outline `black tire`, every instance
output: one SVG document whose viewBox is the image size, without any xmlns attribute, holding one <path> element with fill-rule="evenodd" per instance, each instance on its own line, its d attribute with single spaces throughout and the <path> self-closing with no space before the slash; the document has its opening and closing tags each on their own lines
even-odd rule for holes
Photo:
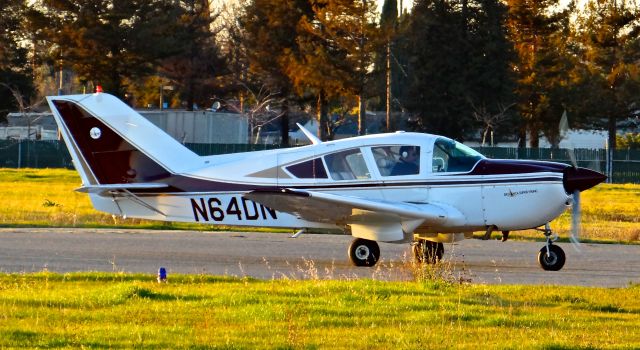
<svg viewBox="0 0 640 350">
<path fill-rule="evenodd" d="M 417 262 L 422 263 L 434 264 L 442 260 L 444 253 L 444 247 L 443 243 L 432 242 L 425 240 L 421 240 L 413 245 L 413 251 L 414 257 Z"/>
<path fill-rule="evenodd" d="M 374 241 L 360 238 L 355 238 L 352 242 L 349 247 L 348 251 L 348 255 L 353 265 L 358 266 L 368 266 L 366 267 L 374 266 L 377 262 L 380 256 L 380 249 L 378 244 Z"/>
<path fill-rule="evenodd" d="M 561 270 L 565 263 L 566 257 L 563 249 L 556 245 L 551 244 L 549 247 L 549 256 L 547 256 L 547 248 L 543 247 L 540 251 L 538 255 L 538 261 L 543 270 L 550 271 L 557 271 Z"/>
</svg>

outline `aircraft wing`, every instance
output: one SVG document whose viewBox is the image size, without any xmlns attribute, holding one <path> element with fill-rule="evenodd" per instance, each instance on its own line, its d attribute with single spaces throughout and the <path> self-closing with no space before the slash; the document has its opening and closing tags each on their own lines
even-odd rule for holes
<svg viewBox="0 0 640 350">
<path fill-rule="evenodd" d="M 397 238 L 398 233 L 411 231 L 423 223 L 438 225 L 452 219 L 461 219 L 462 214 L 456 209 L 432 203 L 419 203 L 397 202 L 334 194 L 312 191 L 287 189 L 280 191 L 256 191 L 245 194 L 244 197 L 279 211 L 288 213 L 305 220 L 340 225 L 351 224 L 352 230 L 356 228 L 368 231 L 396 231 L 393 236 Z M 379 239 L 383 240 L 396 240 L 394 239 Z"/>
</svg>

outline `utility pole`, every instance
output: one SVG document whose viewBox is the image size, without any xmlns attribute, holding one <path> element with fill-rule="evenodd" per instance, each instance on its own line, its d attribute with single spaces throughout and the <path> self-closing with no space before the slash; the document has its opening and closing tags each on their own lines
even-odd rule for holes
<svg viewBox="0 0 640 350">
<path fill-rule="evenodd" d="M 390 39 L 387 43 L 386 62 L 386 131 L 391 133 L 391 44 Z"/>
<path fill-rule="evenodd" d="M 362 14 L 360 26 L 360 55 L 359 68 L 360 90 L 358 96 L 358 108 L 359 112 L 358 123 L 358 136 L 367 134 L 366 115 L 366 102 L 364 90 L 365 90 L 365 33 L 367 5 L 366 0 L 362 0 Z"/>
</svg>

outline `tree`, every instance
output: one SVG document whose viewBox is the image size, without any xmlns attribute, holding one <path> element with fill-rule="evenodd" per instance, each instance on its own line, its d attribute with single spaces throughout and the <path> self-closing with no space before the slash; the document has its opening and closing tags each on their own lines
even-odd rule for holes
<svg viewBox="0 0 640 350">
<path fill-rule="evenodd" d="M 223 57 L 215 39 L 217 32 L 212 31 L 212 24 L 220 13 L 211 14 L 210 9 L 211 5 L 209 0 L 182 0 L 175 9 L 177 21 L 172 24 L 174 28 L 167 40 L 171 40 L 172 50 L 164 54 L 165 57 L 160 60 L 160 76 L 166 78 L 172 83 L 176 84 L 185 98 L 188 110 L 192 110 L 195 104 L 202 106 L 210 104 L 209 99 L 217 87 L 215 77 L 225 74 L 227 69 L 227 63 Z"/>
<path fill-rule="evenodd" d="M 511 88 L 514 84 L 509 67 L 511 49 L 502 25 L 505 15 L 505 7 L 496 1 L 475 1 L 421 0 L 415 3 L 414 9 L 409 18 L 402 50 L 406 52 L 408 63 L 407 72 L 408 88 L 401 98 L 403 104 L 410 112 L 419 116 L 421 121 L 420 129 L 464 140 L 474 129 L 473 106 L 481 106 L 491 114 L 499 113 L 500 106 L 512 102 Z"/>
<path fill-rule="evenodd" d="M 397 44 L 398 22 L 398 4 L 396 0 L 385 0 L 382 9 L 380 20 L 380 29 L 381 41 L 376 50 L 375 64 L 373 72 L 373 95 L 380 97 L 377 106 L 384 106 L 386 113 L 386 131 L 390 132 L 392 128 L 391 123 L 391 116 L 393 92 L 398 90 L 392 88 L 397 80 L 397 65 L 393 61 L 393 52 Z"/>
<path fill-rule="evenodd" d="M 624 1 L 608 0 L 588 1 L 583 13 L 578 18 L 578 36 L 583 48 L 581 58 L 586 63 L 590 81 L 588 98 L 593 101 L 592 108 L 589 112 L 597 117 L 606 117 L 607 123 L 609 149 L 613 152 L 617 146 L 616 133 L 616 126 L 617 118 L 629 115 L 630 109 L 635 108 L 640 101 L 640 69 L 638 65 L 640 58 L 640 12 L 635 4 L 631 5 Z"/>
<path fill-rule="evenodd" d="M 297 41 L 298 35 L 298 24 L 303 16 L 312 16 L 311 4 L 306 0 L 285 1 L 279 0 L 253 0 L 248 3 L 239 19 L 241 33 L 236 34 L 235 42 L 241 42 L 243 46 L 244 57 L 247 61 L 250 74 L 257 80 L 257 84 L 264 84 L 282 99 L 281 134 L 281 144 L 285 146 L 289 145 L 289 117 L 290 101 L 294 99 L 293 95 L 295 88 L 292 80 L 287 73 L 286 61 L 288 55 L 296 55 L 300 53 Z M 241 65 L 238 69 L 245 69 Z M 241 79 L 245 82 L 250 79 Z"/>
<path fill-rule="evenodd" d="M 38 11 L 49 20 L 41 30 L 44 38 L 57 49 L 52 52 L 54 60 L 62 62 L 76 72 L 82 82 L 103 86 L 104 90 L 124 98 L 129 81 L 137 81 L 156 73 L 161 61 L 163 65 L 162 74 L 181 88 L 188 101 L 188 108 L 192 106 L 195 98 L 200 96 L 201 102 L 207 101 L 195 91 L 195 86 L 207 81 L 216 72 L 212 66 L 218 67 L 221 63 L 209 28 L 212 20 L 209 11 L 209 2 L 205 0 L 191 0 L 184 2 L 168 0 L 137 1 L 133 0 L 56 0 L 42 1 L 32 6 L 33 11 Z"/>
<path fill-rule="evenodd" d="M 519 128 L 519 147 L 524 147 L 528 133 L 531 147 L 538 147 L 540 130 L 548 125 L 547 135 L 557 139 L 557 127 L 564 107 L 562 105 L 564 89 L 562 87 L 567 79 L 567 75 L 570 70 L 563 51 L 569 27 L 569 16 L 572 7 L 560 10 L 560 0 L 507 0 L 509 11 L 507 23 L 510 37 L 514 45 L 517 58 L 512 68 L 517 74 L 517 83 L 518 108 L 522 117 L 522 121 Z"/>
<path fill-rule="evenodd" d="M 365 87 L 367 83 L 368 70 L 373 60 L 373 49 L 375 41 L 375 6 L 373 2 L 349 0 L 312 0 L 313 16 L 303 16 L 298 24 L 298 52 L 286 51 L 285 62 L 287 75 L 299 92 L 310 90 L 318 97 L 319 125 L 319 138 L 326 139 L 329 132 L 328 113 L 328 102 L 330 98 L 345 95 L 357 96 L 359 115 L 359 133 L 363 134 L 366 130 L 365 107 Z"/>
<path fill-rule="evenodd" d="M 26 10 L 24 1 L 17 0 L 3 2 L 3 9 L 0 14 L 0 120 L 6 120 L 6 115 L 10 112 L 20 107 L 18 97 L 23 98 L 28 101 L 31 97 L 33 93 L 33 85 L 31 79 L 31 66 L 28 61 L 27 53 L 27 49 L 19 44 L 25 37 L 22 18 Z"/>
</svg>

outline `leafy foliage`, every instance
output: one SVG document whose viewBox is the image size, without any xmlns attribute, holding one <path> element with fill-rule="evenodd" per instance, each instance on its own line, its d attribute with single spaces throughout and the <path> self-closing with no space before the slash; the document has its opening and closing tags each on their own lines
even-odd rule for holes
<svg viewBox="0 0 640 350">
<path fill-rule="evenodd" d="M 420 116 L 422 124 L 417 129 L 445 135 L 463 140 L 473 129 L 474 122 L 472 116 L 473 106 L 481 106 L 497 112 L 500 103 L 511 103 L 513 98 L 511 91 L 513 81 L 509 71 L 510 47 L 502 23 L 506 14 L 504 6 L 496 1 L 471 1 L 462 3 L 443 0 L 422 0 L 416 2 L 410 17 L 403 49 L 406 53 L 408 61 L 408 90 L 402 97 L 403 105 Z"/>
<path fill-rule="evenodd" d="M 24 28 L 22 18 L 26 10 L 26 3 L 22 0 L 2 1 L 2 11 L 0 11 L 0 121 L 5 120 L 7 114 L 18 109 L 20 107 L 15 95 L 18 94 L 27 101 L 33 93 L 33 84 L 31 80 L 31 71 L 28 62 L 27 49 L 20 45 L 20 41 L 26 38 L 25 26 Z"/>
<path fill-rule="evenodd" d="M 619 149 L 640 149 L 640 133 L 627 133 L 623 135 L 617 135 L 617 145 Z"/>
<path fill-rule="evenodd" d="M 589 104 L 590 110 L 585 112 L 596 118 L 606 117 L 609 134 L 609 144 L 612 149 L 616 149 L 616 123 L 617 119 L 628 115 L 630 110 L 640 102 L 640 69 L 637 64 L 640 59 L 640 11 L 636 4 L 632 5 L 623 1 L 608 0 L 604 1 L 589 1 L 577 20 L 578 41 L 584 49 L 580 51 L 582 60 L 586 63 L 588 76 L 591 81 L 586 97 L 593 102 Z"/>
<path fill-rule="evenodd" d="M 191 105 L 196 97 L 195 84 L 204 82 L 198 78 L 213 76 L 211 65 L 218 66 L 216 46 L 212 45 L 213 35 L 208 29 L 212 20 L 209 16 L 208 1 L 192 1 L 181 2 L 162 0 L 147 1 L 125 0 L 54 0 L 44 1 L 33 7 L 35 11 L 41 8 L 41 15 L 49 19 L 40 30 L 43 39 L 55 46 L 51 59 L 71 67 L 79 76 L 79 80 L 85 84 L 102 85 L 104 89 L 122 97 L 127 89 L 126 82 L 144 78 L 157 72 L 159 64 L 163 64 L 165 76 L 181 87 Z"/>
</svg>

